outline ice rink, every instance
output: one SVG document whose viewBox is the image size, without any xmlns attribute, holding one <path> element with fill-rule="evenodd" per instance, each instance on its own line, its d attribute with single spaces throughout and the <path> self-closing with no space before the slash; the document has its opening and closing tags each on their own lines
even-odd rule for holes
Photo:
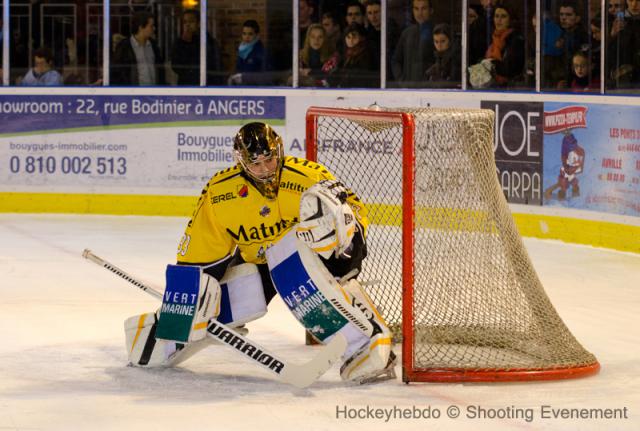
<svg viewBox="0 0 640 431">
<path fill-rule="evenodd" d="M 307 390 L 297 390 L 275 381 L 271 375 L 221 346 L 211 346 L 175 369 L 144 370 L 126 366 L 123 326 L 124 318 L 158 308 L 158 301 L 80 256 L 85 247 L 148 283 L 162 287 L 165 265 L 175 261 L 175 250 L 187 218 L 0 214 L 0 430 L 309 430 L 463 430 L 640 430 L 640 256 L 550 241 L 525 239 L 525 244 L 551 301 L 577 339 L 600 360 L 602 370 L 595 377 L 557 382 L 496 384 L 404 384 L 399 380 L 364 386 L 349 386 L 340 381 L 337 365 Z M 249 338 L 300 363 L 313 355 L 314 347 L 304 346 L 302 331 L 279 298 L 275 298 L 266 317 L 249 325 Z M 552 416 L 572 408 L 626 410 L 627 419 L 561 419 Z M 403 418 L 406 409 L 425 415 L 430 411 L 432 418 Z M 452 405 L 459 409 L 459 418 L 447 417 Z M 479 414 L 509 416 L 498 418 L 477 418 Z"/>
</svg>

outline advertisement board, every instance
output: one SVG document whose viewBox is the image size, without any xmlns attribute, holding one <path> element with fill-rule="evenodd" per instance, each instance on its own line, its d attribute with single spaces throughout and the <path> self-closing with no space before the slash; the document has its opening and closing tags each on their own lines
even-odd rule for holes
<svg viewBox="0 0 640 431">
<path fill-rule="evenodd" d="M 3 191 L 20 191 L 183 195 L 195 193 L 216 171 L 234 163 L 232 154 L 233 138 L 240 126 L 251 121 L 268 121 L 280 134 L 285 132 L 285 98 L 277 96 L 152 96 L 145 95 L 125 96 L 78 96 L 64 95 L 40 96 L 0 96 L 0 186 Z"/>
<path fill-rule="evenodd" d="M 537 205 L 542 205 L 542 136 L 543 104 L 539 102 L 514 102 L 482 101 L 481 105 L 482 109 L 492 109 L 495 113 L 494 142 L 494 151 L 497 173 L 504 195 L 509 203 Z"/>
<path fill-rule="evenodd" d="M 640 115 L 640 108 L 630 106 L 583 104 L 545 103 L 544 124 L 544 205 L 577 209 L 583 209 L 623 215 L 640 216 L 640 126 L 638 122 Z"/>
</svg>

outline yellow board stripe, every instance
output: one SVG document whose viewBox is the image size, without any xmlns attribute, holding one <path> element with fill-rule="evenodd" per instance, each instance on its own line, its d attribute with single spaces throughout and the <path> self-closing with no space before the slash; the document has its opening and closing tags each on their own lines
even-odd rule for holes
<svg viewBox="0 0 640 431">
<path fill-rule="evenodd" d="M 1 193 L 0 195 L 0 212 L 23 213 L 69 213 L 92 214 L 121 215 L 187 216 L 191 216 L 199 196 L 169 196 L 135 195 L 95 194 L 29 193 Z"/>
<path fill-rule="evenodd" d="M 24 193 L 0 192 L 0 213 L 64 213 L 128 215 L 181 216 L 191 216 L 199 196 L 166 196 L 144 195 L 36 193 Z M 534 214 L 513 214 L 517 226 L 522 236 L 546 239 L 553 239 L 629 252 L 640 253 L 640 226 L 636 226 L 610 222 L 587 220 L 575 218 Z M 417 220 L 421 226 L 435 228 L 446 228 L 460 230 L 469 230 L 478 229 L 486 220 L 486 214 L 478 211 L 468 211 L 448 209 L 423 209 L 416 209 Z M 399 206 L 378 204 L 368 204 L 370 223 L 400 226 L 402 213 Z"/>
<path fill-rule="evenodd" d="M 142 314 L 139 319 L 138 324 L 137 331 L 132 344 L 131 351 L 132 352 L 137 342 L 142 329 L 144 327 L 144 323 L 146 319 L 146 316 L 148 313 L 144 314 Z"/>
</svg>

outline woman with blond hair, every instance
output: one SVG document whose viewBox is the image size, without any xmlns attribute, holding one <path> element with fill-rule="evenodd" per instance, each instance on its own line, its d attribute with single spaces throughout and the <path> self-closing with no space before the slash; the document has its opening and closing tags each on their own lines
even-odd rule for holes
<svg viewBox="0 0 640 431">
<path fill-rule="evenodd" d="M 325 73 L 323 67 L 334 53 L 332 52 L 328 42 L 324 28 L 321 24 L 313 24 L 308 27 L 304 45 L 299 54 L 299 76 L 300 86 L 327 86 Z"/>
</svg>

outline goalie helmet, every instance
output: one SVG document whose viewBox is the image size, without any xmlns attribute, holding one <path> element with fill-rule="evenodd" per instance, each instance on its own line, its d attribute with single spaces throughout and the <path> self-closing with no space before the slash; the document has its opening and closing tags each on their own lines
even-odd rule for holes
<svg viewBox="0 0 640 431">
<path fill-rule="evenodd" d="M 234 154 L 237 162 L 263 195 L 269 199 L 275 199 L 277 194 L 284 154 L 282 138 L 266 123 L 253 122 L 243 126 L 236 135 L 234 141 Z M 272 164 L 273 168 L 266 168 Z"/>
</svg>

